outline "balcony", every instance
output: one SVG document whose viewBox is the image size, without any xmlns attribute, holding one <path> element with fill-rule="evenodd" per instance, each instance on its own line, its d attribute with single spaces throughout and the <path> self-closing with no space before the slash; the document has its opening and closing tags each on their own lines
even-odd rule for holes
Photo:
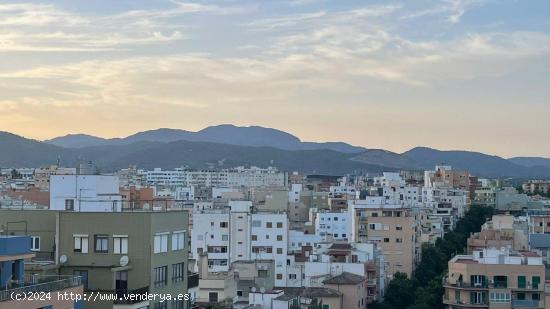
<svg viewBox="0 0 550 309">
<path fill-rule="evenodd" d="M 490 287 L 487 283 L 487 282 L 480 283 L 476 282 L 472 283 L 472 282 L 457 281 L 454 283 L 449 283 L 447 279 L 444 279 L 443 284 L 444 286 L 452 288 L 465 289 L 471 290 L 474 289 L 487 289 Z"/>
<path fill-rule="evenodd" d="M 454 307 L 474 308 L 482 308 L 489 307 L 489 303 L 487 301 L 478 303 L 472 303 L 466 302 L 459 300 L 449 300 L 446 296 L 443 300 L 443 304 L 450 305 Z"/>
<path fill-rule="evenodd" d="M 22 282 L 11 284 L 5 289 L 0 290 L 0 301 L 10 301 L 12 293 L 23 293 L 23 294 L 39 292 L 53 292 L 75 287 L 82 286 L 82 282 L 81 277 L 77 276 L 25 276 L 25 278 Z"/>
<path fill-rule="evenodd" d="M 512 308 L 539 308 L 539 300 L 512 300 Z"/>
</svg>

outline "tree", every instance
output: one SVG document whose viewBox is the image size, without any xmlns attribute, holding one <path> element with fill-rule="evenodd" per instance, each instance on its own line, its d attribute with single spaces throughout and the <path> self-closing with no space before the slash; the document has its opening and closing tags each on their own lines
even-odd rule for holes
<svg viewBox="0 0 550 309">
<path fill-rule="evenodd" d="M 386 290 L 384 301 L 371 304 L 368 308 L 381 309 L 399 309 L 403 308 L 412 309 L 443 309 L 442 297 L 444 293 L 444 289 L 442 285 L 443 278 L 448 270 L 448 266 L 447 262 L 455 255 L 465 252 L 467 240 L 471 233 L 480 231 L 482 226 L 485 222 L 493 213 L 493 208 L 474 205 L 470 207 L 469 211 L 457 223 L 454 230 L 446 233 L 443 238 L 437 239 L 435 244 L 424 244 L 422 248 L 422 260 L 417 266 L 412 280 L 408 279 L 405 273 L 396 273 L 394 277 L 390 282 Z"/>
<path fill-rule="evenodd" d="M 414 287 L 412 281 L 408 278 L 406 274 L 400 272 L 394 273 L 394 277 L 389 283 L 385 293 L 385 300 L 390 306 L 390 308 L 406 308 L 414 302 Z"/>
<path fill-rule="evenodd" d="M 11 172 L 11 179 L 21 179 L 22 177 L 22 176 L 16 169 L 12 169 Z"/>
</svg>

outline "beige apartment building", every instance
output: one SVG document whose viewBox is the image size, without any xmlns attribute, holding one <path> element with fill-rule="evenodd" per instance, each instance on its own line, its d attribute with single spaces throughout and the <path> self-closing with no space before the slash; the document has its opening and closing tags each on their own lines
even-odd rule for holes
<svg viewBox="0 0 550 309">
<path fill-rule="evenodd" d="M 416 217 L 410 209 L 404 208 L 398 205 L 385 205 L 371 206 L 364 208 L 356 204 L 355 211 L 355 219 L 353 232 L 355 241 L 362 242 L 374 243 L 380 248 L 384 255 L 385 265 L 385 272 L 387 279 L 391 279 L 396 272 L 401 272 L 406 274 L 411 277 L 416 263 L 420 257 L 420 252 L 419 239 L 417 235 L 420 231 Z"/>
<path fill-rule="evenodd" d="M 513 221 L 517 220 L 511 215 L 494 215 L 491 221 L 486 222 L 483 226 L 481 231 L 470 236 L 467 241 L 467 253 L 471 254 L 476 250 L 481 250 L 485 248 L 509 248 L 516 251 L 528 249 L 528 241 L 526 233 Z"/>
<path fill-rule="evenodd" d="M 547 194 L 550 190 L 550 180 L 530 180 L 525 183 L 522 186 L 523 191 L 527 193 L 540 193 Z"/>
<path fill-rule="evenodd" d="M 343 273 L 323 281 L 323 285 L 328 288 L 338 291 L 343 294 L 342 308 L 351 308 L 366 309 L 368 300 L 367 291 L 367 278 L 352 273 L 344 272 Z"/>
<path fill-rule="evenodd" d="M 545 267 L 540 256 L 533 252 L 527 251 L 521 251 L 515 252 L 504 249 L 500 250 L 492 248 L 475 251 L 470 255 L 457 255 L 448 262 L 449 271 L 444 283 L 445 292 L 443 298 L 443 302 L 447 308 L 545 308 Z"/>
</svg>

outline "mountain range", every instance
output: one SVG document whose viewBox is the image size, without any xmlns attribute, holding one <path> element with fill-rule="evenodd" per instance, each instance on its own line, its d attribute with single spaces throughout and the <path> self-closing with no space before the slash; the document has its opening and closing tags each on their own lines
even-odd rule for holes
<svg viewBox="0 0 550 309">
<path fill-rule="evenodd" d="M 6 132 L 0 132 L 0 167 L 33 167 L 55 163 L 59 158 L 64 166 L 75 166 L 80 162 L 91 160 L 103 171 L 107 172 L 126 167 L 131 164 L 147 169 L 158 167 L 167 169 L 186 165 L 192 168 L 234 167 L 238 165 L 275 166 L 283 170 L 308 173 L 341 174 L 356 172 L 369 172 L 374 173 L 404 169 L 417 170 L 432 169 L 437 164 L 451 164 L 455 169 L 468 170 L 475 175 L 485 177 L 514 177 L 519 178 L 532 177 L 537 178 L 550 176 L 550 158 L 520 157 L 508 159 L 476 152 L 464 151 L 445 151 L 424 147 L 417 147 L 401 154 L 380 149 L 369 149 L 340 142 L 330 142 L 324 143 L 304 142 L 292 134 L 279 130 L 257 126 L 239 127 L 232 125 L 220 125 L 206 128 L 196 132 L 174 129 L 160 129 L 141 132 L 122 138 L 107 139 L 84 134 L 72 134 L 43 141 L 32 140 Z"/>
</svg>

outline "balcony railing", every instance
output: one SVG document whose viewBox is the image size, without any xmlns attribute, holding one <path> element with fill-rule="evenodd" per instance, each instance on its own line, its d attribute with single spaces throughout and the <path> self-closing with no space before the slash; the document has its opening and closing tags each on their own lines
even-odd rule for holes
<svg viewBox="0 0 550 309">
<path fill-rule="evenodd" d="M 81 277 L 77 276 L 26 276 L 22 282 L 12 284 L 6 289 L 0 290 L 0 301 L 4 301 L 11 300 L 11 296 L 15 293 L 51 292 L 57 291 L 82 285 Z"/>
<path fill-rule="evenodd" d="M 512 300 L 512 308 L 538 308 L 539 306 L 539 300 Z"/>
</svg>

